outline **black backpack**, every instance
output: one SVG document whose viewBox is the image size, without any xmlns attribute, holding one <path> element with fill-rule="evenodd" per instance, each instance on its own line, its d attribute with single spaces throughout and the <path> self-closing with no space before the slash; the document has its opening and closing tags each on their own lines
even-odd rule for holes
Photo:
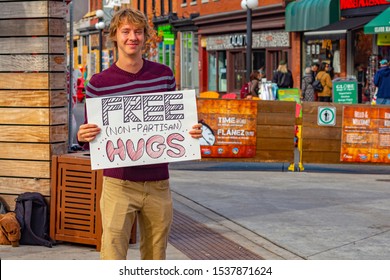
<svg viewBox="0 0 390 280">
<path fill-rule="evenodd" d="M 320 80 L 315 80 L 312 85 L 315 91 L 317 92 L 321 92 L 323 91 L 323 87 Z"/>
<path fill-rule="evenodd" d="M 44 198 L 40 193 L 36 192 L 28 192 L 21 194 L 16 198 L 16 202 L 15 211 L 16 217 L 21 227 L 21 238 L 19 243 L 23 245 L 42 245 L 48 247 L 52 247 L 55 243 L 49 236 L 49 213 L 48 206 Z"/>
<path fill-rule="evenodd" d="M 5 213 L 9 212 L 6 207 L 6 206 L 0 198 L 0 214 L 7 214 Z"/>
</svg>

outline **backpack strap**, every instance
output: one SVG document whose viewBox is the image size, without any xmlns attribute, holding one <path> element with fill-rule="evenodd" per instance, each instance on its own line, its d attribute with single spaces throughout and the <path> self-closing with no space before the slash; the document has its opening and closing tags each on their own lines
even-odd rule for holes
<svg viewBox="0 0 390 280">
<path fill-rule="evenodd" d="M 38 236 L 32 231 L 31 226 L 32 206 L 32 200 L 26 200 L 24 204 L 25 206 L 25 214 L 24 212 L 25 218 L 25 229 L 28 230 L 32 237 L 38 242 L 47 247 L 51 248 L 53 244 L 53 242 L 42 238 Z M 45 213 L 46 215 L 46 210 Z"/>
</svg>

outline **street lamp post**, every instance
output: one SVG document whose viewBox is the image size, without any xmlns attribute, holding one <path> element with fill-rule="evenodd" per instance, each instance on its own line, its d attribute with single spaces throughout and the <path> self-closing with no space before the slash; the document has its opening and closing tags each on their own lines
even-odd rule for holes
<svg viewBox="0 0 390 280">
<path fill-rule="evenodd" d="M 247 11 L 247 21 L 246 26 L 247 24 L 246 41 L 246 82 L 250 81 L 250 74 L 252 70 L 252 9 L 258 6 L 258 0 L 241 0 L 241 8 Z"/>
<path fill-rule="evenodd" d="M 103 39 L 103 31 L 105 27 L 104 16 L 104 11 L 102 10 L 97 10 L 96 12 L 96 16 L 99 20 L 100 21 L 96 23 L 95 26 L 96 29 L 99 30 L 99 72 L 103 71 L 102 70 L 102 57 Z"/>
</svg>

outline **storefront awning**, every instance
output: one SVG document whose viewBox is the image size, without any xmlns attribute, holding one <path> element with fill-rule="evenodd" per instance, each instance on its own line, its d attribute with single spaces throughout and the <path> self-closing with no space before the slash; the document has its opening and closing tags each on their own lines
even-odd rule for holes
<svg viewBox="0 0 390 280">
<path fill-rule="evenodd" d="M 96 10 L 92 11 L 91 11 L 87 13 L 82 17 L 84 18 L 95 17 L 96 15 Z"/>
<path fill-rule="evenodd" d="M 314 30 L 330 24 L 339 20 L 340 18 L 339 0 L 302 0 L 290 3 L 286 8 L 285 17 L 286 21 L 285 30 L 289 32 Z"/>
<path fill-rule="evenodd" d="M 310 31 L 304 33 L 305 39 L 306 40 L 332 39 L 333 40 L 345 39 L 348 31 L 360 28 L 364 26 L 369 21 L 375 17 L 373 16 L 366 16 L 362 17 L 358 17 L 348 18 L 328 25 L 316 30 Z"/>
<path fill-rule="evenodd" d="M 390 7 L 389 7 L 369 22 L 364 26 L 364 33 L 367 34 L 375 34 L 386 33 L 390 33 Z"/>
</svg>

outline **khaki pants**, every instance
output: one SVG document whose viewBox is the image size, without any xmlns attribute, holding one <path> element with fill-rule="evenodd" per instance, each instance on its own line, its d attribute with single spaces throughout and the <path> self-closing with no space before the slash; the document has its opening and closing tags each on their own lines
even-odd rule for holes
<svg viewBox="0 0 390 280">
<path fill-rule="evenodd" d="M 101 249 L 100 255 L 101 259 L 121 260 L 126 260 L 132 226 L 135 218 L 138 212 L 138 219 L 140 235 L 140 247 L 141 259 L 146 260 L 161 260 L 166 258 L 166 251 L 169 233 L 173 215 L 172 199 L 169 184 L 169 180 L 137 182 L 127 181 L 108 177 L 104 177 L 102 194 L 100 203 L 101 207 L 102 225 L 103 229 Z"/>
</svg>

